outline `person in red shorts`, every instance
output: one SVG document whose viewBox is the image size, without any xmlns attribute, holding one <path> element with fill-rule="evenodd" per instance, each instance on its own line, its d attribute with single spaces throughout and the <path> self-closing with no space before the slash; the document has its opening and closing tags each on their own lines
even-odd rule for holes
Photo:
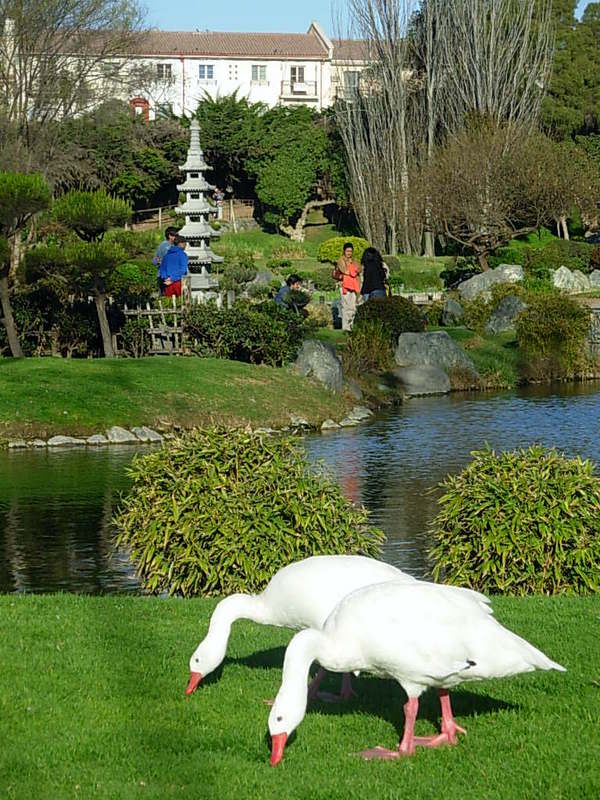
<svg viewBox="0 0 600 800">
<path fill-rule="evenodd" d="M 160 267 L 159 274 L 164 284 L 165 288 L 164 294 L 166 297 L 175 296 L 181 296 L 181 279 L 188 271 L 188 257 L 185 252 L 185 248 L 187 243 L 183 237 L 176 235 L 172 245 L 163 257 Z"/>
</svg>

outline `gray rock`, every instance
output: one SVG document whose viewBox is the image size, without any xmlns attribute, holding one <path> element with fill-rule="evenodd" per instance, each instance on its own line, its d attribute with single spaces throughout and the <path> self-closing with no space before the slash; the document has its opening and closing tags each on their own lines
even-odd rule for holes
<svg viewBox="0 0 600 800">
<path fill-rule="evenodd" d="M 352 410 L 347 416 L 350 418 L 354 418 L 360 422 L 369 419 L 374 414 L 371 410 L 366 407 L 362 406 L 355 406 Z"/>
<path fill-rule="evenodd" d="M 600 288 L 600 270 L 593 270 L 589 276 L 590 284 L 592 288 Z"/>
<path fill-rule="evenodd" d="M 340 392 L 343 384 L 343 374 L 342 365 L 332 346 L 316 340 L 309 340 L 304 341 L 295 363 L 297 370 L 304 376 L 313 376 L 328 389 L 333 392 Z"/>
<path fill-rule="evenodd" d="M 27 442 L 22 439 L 13 440 L 8 442 L 8 449 L 25 449 L 27 446 Z"/>
<path fill-rule="evenodd" d="M 443 326 L 453 326 L 460 325 L 462 322 L 464 317 L 464 313 L 461 305 L 455 299 L 450 298 L 446 300 L 443 308 L 441 320 Z"/>
<path fill-rule="evenodd" d="M 32 447 L 37 448 L 45 448 L 47 445 L 46 441 L 42 439 L 38 438 L 35 438 L 30 444 Z"/>
<path fill-rule="evenodd" d="M 477 372 L 473 362 L 463 349 L 456 344 L 446 332 L 442 331 L 415 333 L 404 333 L 400 335 L 395 353 L 395 360 L 399 367 L 412 366 L 432 366 L 447 372 L 454 369 L 459 369 L 477 376 Z"/>
<path fill-rule="evenodd" d="M 513 330 L 518 316 L 527 308 L 527 304 L 523 302 L 520 298 L 514 295 L 508 295 L 502 299 L 496 308 L 492 313 L 486 325 L 486 332 L 493 334 Z"/>
<path fill-rule="evenodd" d="M 95 446 L 101 445 L 105 445 L 109 443 L 108 439 L 102 434 L 95 434 L 88 437 L 86 441 L 88 445 Z"/>
<path fill-rule="evenodd" d="M 346 416 L 339 423 L 340 427 L 352 427 L 356 426 L 360 424 L 360 420 L 350 416 Z"/>
<path fill-rule="evenodd" d="M 132 431 L 139 440 L 143 442 L 163 442 L 163 437 L 159 433 L 150 428 L 146 426 L 141 426 L 139 427 L 135 427 L 131 429 Z"/>
<path fill-rule="evenodd" d="M 579 270 L 570 271 L 566 266 L 562 266 L 552 273 L 552 282 L 555 287 L 571 293 L 587 291 L 591 288 L 591 281 L 589 277 L 585 275 Z"/>
<path fill-rule="evenodd" d="M 488 270 L 476 275 L 460 284 L 458 290 L 461 297 L 466 300 L 470 300 L 481 295 L 485 297 L 489 297 L 492 286 L 497 284 L 516 283 L 523 280 L 524 275 L 523 268 L 519 265 L 502 264 L 492 270 Z"/>
<path fill-rule="evenodd" d="M 352 397 L 356 400 L 363 400 L 363 393 L 361 388 L 357 381 L 351 378 L 344 378 L 344 385 Z"/>
<path fill-rule="evenodd" d="M 109 442 L 117 444 L 132 443 L 137 443 L 138 441 L 135 435 L 128 430 L 118 426 L 112 426 L 106 433 Z"/>
<path fill-rule="evenodd" d="M 398 367 L 392 372 L 400 384 L 404 393 L 407 397 L 433 395 L 445 394 L 450 392 L 451 388 L 450 381 L 447 374 L 443 370 L 433 366 L 409 366 L 405 367 Z"/>
<path fill-rule="evenodd" d="M 256 285 L 262 285 L 260 286 L 268 285 L 273 278 L 274 277 L 272 273 L 268 271 L 258 271 L 255 277 L 251 282 L 251 284 Z"/>
<path fill-rule="evenodd" d="M 290 419 L 292 427 L 301 427 L 310 428 L 310 423 L 306 419 L 295 414 L 290 414 Z"/>
<path fill-rule="evenodd" d="M 86 443 L 85 439 L 69 436 L 57 435 L 50 438 L 47 443 L 48 447 L 57 447 L 80 446 L 84 446 Z"/>
<path fill-rule="evenodd" d="M 321 429 L 322 431 L 329 430 L 339 429 L 341 427 L 338 423 L 331 419 L 327 419 L 322 422 Z"/>
</svg>

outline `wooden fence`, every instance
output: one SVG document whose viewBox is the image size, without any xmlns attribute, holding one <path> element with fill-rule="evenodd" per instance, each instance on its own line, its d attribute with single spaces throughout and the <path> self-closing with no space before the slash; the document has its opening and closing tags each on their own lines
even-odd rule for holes
<svg viewBox="0 0 600 800">
<path fill-rule="evenodd" d="M 183 331 L 182 318 L 185 312 L 185 306 L 173 296 L 171 307 L 151 308 L 149 302 L 144 309 L 139 305 L 134 309 L 129 309 L 126 304 L 123 310 L 127 320 L 147 321 L 148 325 L 145 329 L 150 339 L 149 347 L 147 351 L 148 355 L 168 354 L 173 355 L 182 355 L 185 351 L 185 345 Z M 119 347 L 119 338 L 123 335 L 120 333 L 115 335 L 113 345 L 117 353 L 123 353 L 123 347 Z M 143 355 L 147 353 L 141 352 L 136 355 Z"/>
</svg>

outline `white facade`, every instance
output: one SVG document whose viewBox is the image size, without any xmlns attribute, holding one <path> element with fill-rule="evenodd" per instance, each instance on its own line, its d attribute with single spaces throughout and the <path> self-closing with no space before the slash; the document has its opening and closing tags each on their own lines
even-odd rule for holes
<svg viewBox="0 0 600 800">
<path fill-rule="evenodd" d="M 155 80 L 151 89 L 139 89 L 132 104 L 151 118 L 167 109 L 177 115 L 193 114 L 198 104 L 207 94 L 213 98 L 237 92 L 238 97 L 246 97 L 250 103 L 263 103 L 268 106 L 304 104 L 319 111 L 331 105 L 344 88 L 358 81 L 358 75 L 367 63 L 362 54 L 359 42 L 332 42 L 314 21 L 306 34 L 241 34 L 152 32 L 146 39 L 144 51 L 138 54 L 139 62 L 155 74 Z"/>
</svg>

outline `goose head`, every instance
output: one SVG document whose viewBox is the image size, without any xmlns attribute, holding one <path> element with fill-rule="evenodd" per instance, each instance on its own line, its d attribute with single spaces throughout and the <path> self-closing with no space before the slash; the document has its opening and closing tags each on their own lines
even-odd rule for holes
<svg viewBox="0 0 600 800">
<path fill-rule="evenodd" d="M 190 678 L 186 690 L 186 694 L 190 695 L 196 690 L 202 679 L 217 668 L 223 659 L 215 652 L 210 643 L 204 640 L 196 649 L 190 659 L 189 665 L 190 671 Z"/>
<path fill-rule="evenodd" d="M 282 759 L 285 746 L 289 737 L 302 721 L 306 713 L 307 699 L 306 687 L 303 692 L 291 692 L 282 686 L 274 702 L 269 716 L 268 725 L 271 738 L 271 766 L 278 764 Z"/>
</svg>

